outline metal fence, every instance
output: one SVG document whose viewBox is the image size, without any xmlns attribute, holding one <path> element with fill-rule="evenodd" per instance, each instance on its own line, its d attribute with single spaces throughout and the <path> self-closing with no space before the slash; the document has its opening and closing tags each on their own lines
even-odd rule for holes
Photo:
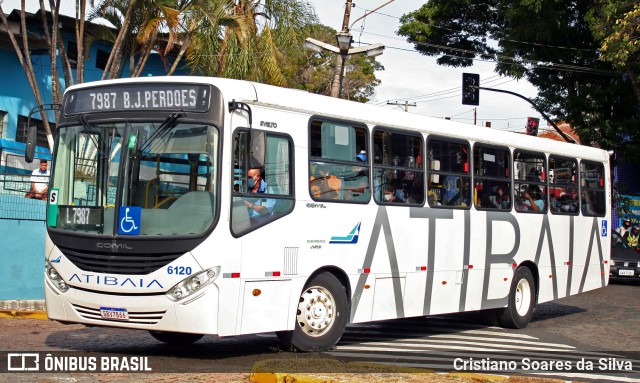
<svg viewBox="0 0 640 383">
<path fill-rule="evenodd" d="M 32 220 L 37 221 L 44 221 L 46 218 L 46 200 L 28 198 L 26 194 L 30 191 L 31 185 L 31 173 L 39 167 L 39 162 L 36 158 L 33 163 L 25 163 L 23 154 L 4 152 L 0 152 L 0 219 Z"/>
</svg>

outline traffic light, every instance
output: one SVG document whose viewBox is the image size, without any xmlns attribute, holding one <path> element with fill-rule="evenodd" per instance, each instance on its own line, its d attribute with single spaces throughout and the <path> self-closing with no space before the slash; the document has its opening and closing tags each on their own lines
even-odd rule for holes
<svg viewBox="0 0 640 383">
<path fill-rule="evenodd" d="M 538 118 L 528 117 L 527 121 L 526 130 L 526 134 L 528 135 L 537 136 L 538 134 L 539 120 Z"/>
<path fill-rule="evenodd" d="M 478 89 L 480 78 L 479 74 L 463 73 L 462 90 L 462 105 L 479 105 L 479 89 Z"/>
</svg>

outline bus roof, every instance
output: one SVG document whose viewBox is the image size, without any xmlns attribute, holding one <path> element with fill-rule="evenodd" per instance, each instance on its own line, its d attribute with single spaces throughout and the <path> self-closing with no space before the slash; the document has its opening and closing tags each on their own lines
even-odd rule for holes
<svg viewBox="0 0 640 383">
<path fill-rule="evenodd" d="M 285 109 L 311 115 L 319 115 L 342 120 L 362 122 L 374 126 L 413 130 L 418 132 L 468 140 L 489 144 L 501 145 L 576 158 L 605 162 L 609 163 L 609 154 L 604 150 L 586 146 L 530 136 L 523 134 L 482 127 L 416 114 L 310 93 L 300 90 L 290 89 L 242 80 L 194 76 L 162 76 L 98 81 L 71 86 L 68 90 L 117 83 L 136 83 L 169 82 L 200 83 L 213 85 L 220 89 L 227 101 L 235 100 L 279 109 Z"/>
</svg>

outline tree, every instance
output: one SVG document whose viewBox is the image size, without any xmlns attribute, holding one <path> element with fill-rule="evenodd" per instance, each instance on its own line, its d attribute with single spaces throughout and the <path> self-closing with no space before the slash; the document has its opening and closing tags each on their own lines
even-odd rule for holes
<svg viewBox="0 0 640 383">
<path fill-rule="evenodd" d="M 286 86 L 292 88 L 300 89 L 317 94 L 330 95 L 335 63 L 335 54 L 327 51 L 315 53 L 305 49 L 298 48 L 285 52 L 287 59 L 282 70 L 288 80 Z M 349 57 L 345 71 L 345 77 L 343 83 L 343 98 L 360 102 L 367 102 L 374 95 L 375 89 L 381 82 L 375 77 L 375 71 L 384 70 L 383 66 L 372 57 L 364 55 L 354 55 Z M 303 34 L 309 37 L 335 45 L 336 31 L 330 27 L 318 24 L 307 26 Z"/>
<path fill-rule="evenodd" d="M 315 22 L 316 17 L 312 7 L 306 1 L 296 0 L 228 0 L 225 5 L 228 17 L 223 20 L 230 21 L 224 24 L 212 19 L 194 34 L 187 55 L 187 60 L 194 74 L 252 80 L 282 86 L 286 85 L 287 81 L 281 69 L 281 65 L 287 57 L 283 53 L 302 47 L 305 36 L 300 33 L 306 26 Z"/>
<path fill-rule="evenodd" d="M 155 0 L 106 0 L 89 14 L 89 21 L 101 16 L 115 26 L 115 30 L 102 26 L 94 27 L 101 39 L 111 42 L 113 46 L 104 71 L 102 77 L 111 79 L 122 77 L 125 64 L 129 60 L 129 77 L 137 77 L 141 74 L 150 55 L 154 50 L 164 58 L 174 47 L 177 41 L 177 32 L 180 22 L 182 8 L 189 6 L 193 1 Z"/>
<path fill-rule="evenodd" d="M 0 2 L 0 18 L 13 46 L 19 61 L 24 71 L 35 98 L 38 106 L 43 106 L 43 100 L 39 88 L 35 72 L 31 62 L 28 33 L 21 32 L 22 41 L 20 45 L 17 40 L 9 25 L 8 20 L 2 8 L 2 2 Z M 50 149 L 53 149 L 53 139 L 51 130 L 46 113 L 42 113 L 42 118 L 46 136 Z M 25 0 L 21 0 L 21 12 L 20 16 L 21 20 L 21 31 L 27 31 L 27 27 L 25 7 Z M 46 40 L 51 49 L 52 39 L 48 33 L 49 29 L 45 27 Z M 60 92 L 60 87 L 53 86 L 52 89 Z M 46 27 L 46 16 L 43 16 L 43 21 Z M 52 61 L 55 61 L 55 57 L 51 53 Z M 54 36 L 54 45 L 56 40 Z"/>
<path fill-rule="evenodd" d="M 41 21 L 41 26 L 27 21 L 28 16 L 25 10 L 26 0 L 21 0 L 21 13 L 21 42 L 17 39 L 9 25 L 0 0 L 0 18 L 7 32 L 32 89 L 37 106 L 42 107 L 43 99 L 37 84 L 36 75 L 31 63 L 28 35 L 39 37 L 46 41 L 50 57 L 52 97 L 54 103 L 61 103 L 64 87 L 84 82 L 84 61 L 90 47 L 96 41 L 110 41 L 113 45 L 102 78 L 114 78 L 123 76 L 124 63 L 129 59 L 130 77 L 135 77 L 141 74 L 152 50 L 157 50 L 165 60 L 168 53 L 172 52 L 178 40 L 177 34 L 181 20 L 189 20 L 189 13 L 201 3 L 228 2 L 228 0 L 103 0 L 96 6 L 94 1 L 76 0 L 75 31 L 77 53 L 75 73 L 72 69 L 59 28 L 59 11 L 62 0 L 49 0 L 47 5 L 44 0 L 39 0 Z M 98 16 L 110 21 L 115 28 L 93 24 L 88 29 L 84 20 L 92 20 Z M 53 144 L 51 128 L 46 114 L 42 113 L 43 124 L 50 148 Z M 179 55 L 169 70 L 168 74 L 173 73 L 183 56 Z M 58 64 L 63 68 L 63 79 L 58 72 Z M 56 111 L 55 115 L 56 121 L 58 116 Z M 87 12 L 88 7 L 93 9 Z"/>
<path fill-rule="evenodd" d="M 569 122 L 579 134 L 583 143 L 621 151 L 626 155 L 640 157 L 640 105 L 634 95 L 631 81 L 610 63 L 600 60 L 600 43 L 594 35 L 587 20 L 589 12 L 599 5 L 596 0 L 533 0 L 524 2 L 513 0 L 431 0 L 421 8 L 402 17 L 399 33 L 415 44 L 415 49 L 426 55 L 438 56 L 438 64 L 459 67 L 470 67 L 475 59 L 494 60 L 498 73 L 516 78 L 526 78 L 540 91 L 535 101 L 538 107 L 557 119 Z"/>
<path fill-rule="evenodd" d="M 592 9 L 587 16 L 590 26 L 601 45 L 601 59 L 611 63 L 619 71 L 626 73 L 633 87 L 636 98 L 640 103 L 640 5 L 635 1 L 615 1 L 603 0 L 600 4 Z"/>
</svg>

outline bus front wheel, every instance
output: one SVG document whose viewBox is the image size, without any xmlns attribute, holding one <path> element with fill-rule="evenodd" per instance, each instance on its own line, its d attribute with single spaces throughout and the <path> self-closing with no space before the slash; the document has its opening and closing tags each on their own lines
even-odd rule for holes
<svg viewBox="0 0 640 383">
<path fill-rule="evenodd" d="M 193 343 L 197 341 L 204 336 L 201 334 L 181 333 L 173 332 L 149 331 L 150 335 L 152 335 L 155 339 L 168 344 L 173 345 L 188 345 Z"/>
<path fill-rule="evenodd" d="M 283 331 L 276 334 L 286 349 L 294 349 L 305 352 L 312 351 L 326 351 L 335 345 L 341 337 L 346 326 L 348 313 L 348 304 L 345 289 L 335 276 L 325 271 L 308 281 L 301 294 L 296 313 L 296 323 L 293 331 Z"/>
<path fill-rule="evenodd" d="M 529 268 L 525 267 L 520 267 L 515 271 L 508 298 L 508 303 L 507 308 L 499 309 L 498 316 L 501 326 L 509 328 L 514 328 L 518 329 L 526 327 L 531 319 L 534 310 L 536 298 L 535 280 Z"/>
</svg>

